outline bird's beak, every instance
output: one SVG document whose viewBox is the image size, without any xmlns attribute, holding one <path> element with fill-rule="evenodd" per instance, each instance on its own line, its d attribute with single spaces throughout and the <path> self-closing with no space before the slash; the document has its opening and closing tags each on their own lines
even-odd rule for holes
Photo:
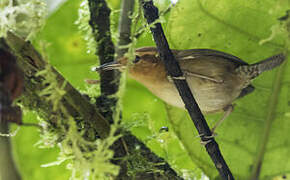
<svg viewBox="0 0 290 180">
<path fill-rule="evenodd" d="M 127 66 L 125 66 L 118 61 L 114 61 L 112 62 L 106 63 L 96 67 L 94 67 L 93 66 L 92 71 L 102 72 L 101 71 L 113 70 L 115 69 L 122 70 Z"/>
</svg>

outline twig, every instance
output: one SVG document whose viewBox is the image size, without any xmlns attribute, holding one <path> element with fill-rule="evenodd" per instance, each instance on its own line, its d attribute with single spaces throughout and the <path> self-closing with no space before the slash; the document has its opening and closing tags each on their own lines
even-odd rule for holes
<svg viewBox="0 0 290 180">
<path fill-rule="evenodd" d="M 40 129 L 41 131 L 42 127 L 42 126 L 36 123 L 22 123 L 21 126 L 34 127 L 36 127 Z"/>
<path fill-rule="evenodd" d="M 121 12 L 119 22 L 119 38 L 118 45 L 116 49 L 117 54 L 117 58 L 115 59 L 118 59 L 122 57 L 128 52 L 128 48 L 126 46 L 130 44 L 131 42 L 130 35 L 131 37 L 131 26 L 132 22 L 131 15 L 132 17 L 135 1 L 136 0 L 123 0 L 122 3 Z"/>
<path fill-rule="evenodd" d="M 183 77 L 183 74 L 180 68 L 178 63 L 172 53 L 170 49 L 162 28 L 160 23 L 156 23 L 150 28 L 156 44 L 159 53 L 162 60 L 163 60 L 168 73 L 173 79 L 175 85 L 188 111 L 193 122 L 197 129 L 202 141 L 205 142 L 209 142 L 205 146 L 207 151 L 215 165 L 222 179 L 227 180 L 233 180 L 234 178 L 231 173 L 219 149 L 218 145 L 212 136 L 210 129 L 195 100 L 186 81 L 182 79 L 178 78 L 177 79 L 174 77 Z M 140 0 L 142 7 L 143 5 L 144 15 L 149 25 L 154 22 L 159 18 L 158 14 L 158 10 L 153 4 L 153 0 Z"/>
</svg>

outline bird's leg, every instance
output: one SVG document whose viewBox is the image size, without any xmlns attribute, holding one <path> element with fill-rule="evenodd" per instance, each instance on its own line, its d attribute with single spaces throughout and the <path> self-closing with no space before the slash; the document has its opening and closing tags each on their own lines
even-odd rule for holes
<svg viewBox="0 0 290 180">
<path fill-rule="evenodd" d="M 234 105 L 231 104 L 229 105 L 224 108 L 223 107 L 224 112 L 225 112 L 223 116 L 214 126 L 211 130 L 212 135 L 210 136 L 204 136 L 207 138 L 211 138 L 216 136 L 217 134 L 214 133 L 214 132 L 218 126 L 220 126 L 223 121 L 228 117 L 233 110 L 234 109 Z M 201 134 L 196 137 L 200 137 L 204 135 L 202 134 Z"/>
<path fill-rule="evenodd" d="M 203 141 L 201 139 L 200 144 L 204 146 L 211 142 L 213 140 L 209 139 L 211 140 Z"/>
<path fill-rule="evenodd" d="M 230 114 L 233 110 L 234 109 L 234 105 L 231 104 L 229 105 L 224 108 L 223 107 L 224 112 L 225 112 L 223 116 L 214 126 L 211 130 L 213 136 L 217 135 L 214 133 L 217 127 L 221 125 L 221 124 Z"/>
<path fill-rule="evenodd" d="M 209 143 L 210 141 L 211 143 L 211 139 L 209 138 L 212 138 L 216 136 L 217 134 L 215 132 L 216 128 L 221 125 L 221 124 L 230 114 L 233 110 L 234 109 L 234 105 L 231 104 L 222 109 L 225 111 L 225 112 L 223 116 L 214 126 L 211 130 L 211 134 L 213 135 L 209 136 L 205 136 L 205 137 L 210 139 L 206 141 L 204 141 L 199 142 L 203 145 L 205 145 Z M 201 136 L 200 134 L 199 136 Z"/>
</svg>

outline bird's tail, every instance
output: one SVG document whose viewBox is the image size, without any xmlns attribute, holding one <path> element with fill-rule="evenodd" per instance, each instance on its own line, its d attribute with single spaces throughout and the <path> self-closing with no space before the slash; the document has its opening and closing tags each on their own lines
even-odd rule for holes
<svg viewBox="0 0 290 180">
<path fill-rule="evenodd" d="M 285 54 L 281 53 L 270 57 L 266 59 L 261 61 L 254 64 L 248 65 L 244 65 L 237 68 L 237 72 L 238 71 L 249 78 L 249 79 L 253 79 L 262 73 L 262 72 L 274 69 L 276 67 L 282 64 L 286 58 Z"/>
</svg>

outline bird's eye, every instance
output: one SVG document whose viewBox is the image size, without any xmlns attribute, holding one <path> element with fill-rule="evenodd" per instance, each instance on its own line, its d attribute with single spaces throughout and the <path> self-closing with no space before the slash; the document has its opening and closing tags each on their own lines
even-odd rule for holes
<svg viewBox="0 0 290 180">
<path fill-rule="evenodd" d="M 133 62 L 134 64 L 139 62 L 141 59 L 141 57 L 137 55 L 136 54 L 135 60 Z"/>
</svg>

